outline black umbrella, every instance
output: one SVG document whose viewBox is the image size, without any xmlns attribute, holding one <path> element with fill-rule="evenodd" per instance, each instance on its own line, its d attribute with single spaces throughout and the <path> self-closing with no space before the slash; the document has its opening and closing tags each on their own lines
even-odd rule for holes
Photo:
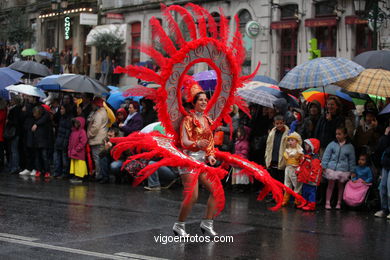
<svg viewBox="0 0 390 260">
<path fill-rule="evenodd" d="M 75 92 L 84 93 L 101 94 L 110 92 L 110 89 L 106 86 L 102 85 L 100 82 L 89 77 L 84 75 L 74 74 L 68 74 L 70 75 L 65 75 L 58 77 L 56 81 L 60 86 L 63 89 L 74 90 Z"/>
<path fill-rule="evenodd" d="M 48 67 L 42 64 L 32 61 L 17 61 L 8 66 L 8 68 L 24 73 L 29 78 L 44 77 L 52 74 Z"/>
<path fill-rule="evenodd" d="M 369 51 L 359 54 L 352 60 L 367 69 L 379 69 L 390 70 L 390 51 L 384 50 L 377 50 L 375 51 Z"/>
</svg>

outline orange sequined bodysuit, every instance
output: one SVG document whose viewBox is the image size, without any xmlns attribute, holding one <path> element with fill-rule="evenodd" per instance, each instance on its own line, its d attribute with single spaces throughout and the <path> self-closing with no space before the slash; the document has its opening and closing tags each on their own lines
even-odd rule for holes
<svg viewBox="0 0 390 260">
<path fill-rule="evenodd" d="M 202 150 L 196 146 L 196 141 L 205 139 L 209 141 L 209 145 L 203 150 L 206 154 L 206 156 L 214 156 L 215 152 L 214 145 L 214 141 L 213 134 L 211 130 L 210 125 L 212 124 L 212 120 L 207 116 L 203 114 L 204 122 L 205 126 L 202 125 L 200 121 L 196 118 L 194 113 L 190 113 L 189 115 L 184 118 L 181 126 L 180 135 L 181 145 L 183 149 L 193 152 L 197 152 Z M 185 146 L 183 142 L 183 132 L 185 131 L 190 141 L 195 142 L 190 146 Z"/>
</svg>

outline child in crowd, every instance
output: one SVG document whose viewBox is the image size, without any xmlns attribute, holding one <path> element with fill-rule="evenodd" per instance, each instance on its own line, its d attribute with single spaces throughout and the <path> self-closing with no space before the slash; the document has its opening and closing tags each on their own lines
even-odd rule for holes
<svg viewBox="0 0 390 260">
<path fill-rule="evenodd" d="M 322 170 L 321 161 L 319 157 L 320 141 L 314 138 L 304 140 L 304 144 L 305 154 L 301 161 L 299 166 L 296 171 L 299 183 L 303 183 L 302 188 L 302 196 L 307 200 L 307 204 L 302 204 L 296 207 L 307 211 L 311 211 L 315 210 L 316 206 L 316 197 L 317 187 L 320 183 L 322 175 Z"/>
<path fill-rule="evenodd" d="M 86 176 L 88 172 L 87 168 L 86 159 L 86 153 L 87 135 L 85 129 L 84 130 L 85 124 L 85 119 L 82 117 L 77 117 L 72 120 L 73 125 L 71 133 L 69 138 L 68 155 L 70 159 L 70 174 L 75 175 L 75 179 L 71 180 L 74 183 L 82 183 L 82 178 Z"/>
<path fill-rule="evenodd" d="M 344 192 L 343 196 L 344 202 L 348 205 L 353 207 L 361 205 L 363 203 L 369 188 L 373 179 L 372 171 L 368 165 L 368 156 L 365 154 L 361 154 L 358 161 L 358 165 L 355 169 L 355 172 L 351 174 L 351 180 L 346 183 Z"/>
<path fill-rule="evenodd" d="M 296 169 L 299 165 L 301 158 L 303 157 L 302 140 L 299 134 L 295 132 L 292 132 L 286 137 L 287 141 L 287 145 L 285 151 L 283 155 L 286 162 L 285 174 L 284 181 L 284 185 L 294 190 L 295 193 L 301 193 L 302 183 L 298 182 L 296 173 Z M 290 198 L 290 193 L 285 192 L 283 201 L 282 206 L 286 206 Z M 296 203 L 297 205 L 297 200 Z"/>
<path fill-rule="evenodd" d="M 355 169 L 356 164 L 355 155 L 355 151 L 353 146 L 350 142 L 348 138 L 347 129 L 344 127 L 336 127 L 336 140 L 328 144 L 324 153 L 322 160 L 322 165 L 325 170 L 324 177 L 328 180 L 328 184 L 326 194 L 326 202 L 325 209 L 331 209 L 331 203 L 330 203 L 333 192 L 334 187 L 336 182 L 338 183 L 338 198 L 337 202 L 336 209 L 340 209 L 343 196 L 344 186 L 345 183 L 349 178 L 351 174 Z"/>
<path fill-rule="evenodd" d="M 245 126 L 240 126 L 237 130 L 237 136 L 235 144 L 235 154 L 241 156 L 241 157 L 246 159 L 248 158 L 249 148 L 248 135 L 249 137 L 249 128 Z M 232 180 L 233 190 L 239 192 L 244 192 L 244 190 L 242 186 L 247 185 L 249 184 L 249 180 L 248 176 L 239 173 L 240 169 L 234 168 L 233 167 L 233 171 Z"/>
<path fill-rule="evenodd" d="M 43 173 L 45 178 L 50 178 L 50 170 L 49 149 L 52 144 L 52 125 L 50 116 L 48 112 L 40 105 L 33 107 L 32 113 L 34 119 L 34 123 L 31 130 L 32 131 L 34 151 L 35 151 L 35 166 L 36 170 L 35 177 L 40 177 Z"/>
<path fill-rule="evenodd" d="M 284 181 L 284 175 L 285 161 L 283 157 L 284 152 L 286 147 L 286 140 L 287 142 L 286 136 L 288 135 L 289 129 L 285 124 L 284 118 L 281 114 L 274 117 L 274 127 L 269 133 L 267 138 L 265 156 L 265 161 L 266 167 L 270 173 L 272 177 L 279 181 L 283 183 Z"/>
<path fill-rule="evenodd" d="M 54 172 L 53 177 L 67 177 L 69 170 L 68 146 L 70 133 L 71 133 L 72 123 L 72 113 L 73 107 L 69 104 L 64 104 L 60 106 L 60 116 L 56 133 L 56 137 L 54 147 Z"/>
<path fill-rule="evenodd" d="M 358 165 L 355 169 L 355 172 L 351 174 L 351 180 L 354 182 L 356 182 L 360 180 L 365 184 L 367 184 L 372 183 L 373 177 L 372 171 L 368 165 L 368 155 L 366 154 L 362 154 L 359 156 Z"/>
</svg>

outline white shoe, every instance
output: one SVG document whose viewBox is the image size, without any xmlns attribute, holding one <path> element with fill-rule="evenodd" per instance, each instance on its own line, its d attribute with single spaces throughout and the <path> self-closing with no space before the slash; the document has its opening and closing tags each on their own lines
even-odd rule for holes
<svg viewBox="0 0 390 260">
<path fill-rule="evenodd" d="M 34 169 L 30 172 L 30 176 L 35 176 L 37 171 Z"/>
<path fill-rule="evenodd" d="M 386 215 L 384 211 L 382 210 L 378 211 L 374 214 L 375 217 L 384 218 L 386 217 Z"/>
<path fill-rule="evenodd" d="M 20 172 L 19 171 L 19 175 L 29 175 L 30 173 L 31 172 L 27 169 L 24 170 Z"/>
<path fill-rule="evenodd" d="M 387 214 L 387 219 L 389 219 L 390 221 L 390 213 L 388 216 Z"/>
</svg>

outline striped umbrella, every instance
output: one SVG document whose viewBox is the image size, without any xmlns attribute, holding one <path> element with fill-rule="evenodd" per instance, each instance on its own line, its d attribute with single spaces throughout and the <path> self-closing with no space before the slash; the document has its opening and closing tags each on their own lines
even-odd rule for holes
<svg viewBox="0 0 390 260">
<path fill-rule="evenodd" d="M 366 69 L 358 76 L 354 78 L 341 81 L 336 83 L 338 85 L 349 91 L 361 93 L 366 94 L 370 94 L 383 97 L 390 97 L 390 71 L 386 70 L 378 69 Z"/>
<path fill-rule="evenodd" d="M 280 87 L 291 89 L 300 89 L 324 86 L 343 80 L 355 77 L 365 69 L 356 63 L 344 58 L 334 57 L 324 57 L 322 58 L 317 58 L 304 63 L 294 68 L 289 72 L 286 75 L 279 84 Z"/>
<path fill-rule="evenodd" d="M 274 107 L 274 103 L 277 99 L 276 97 L 266 92 L 255 89 L 238 89 L 237 94 L 243 98 L 248 102 L 250 102 L 258 104 L 262 106 L 272 108 Z"/>
</svg>

